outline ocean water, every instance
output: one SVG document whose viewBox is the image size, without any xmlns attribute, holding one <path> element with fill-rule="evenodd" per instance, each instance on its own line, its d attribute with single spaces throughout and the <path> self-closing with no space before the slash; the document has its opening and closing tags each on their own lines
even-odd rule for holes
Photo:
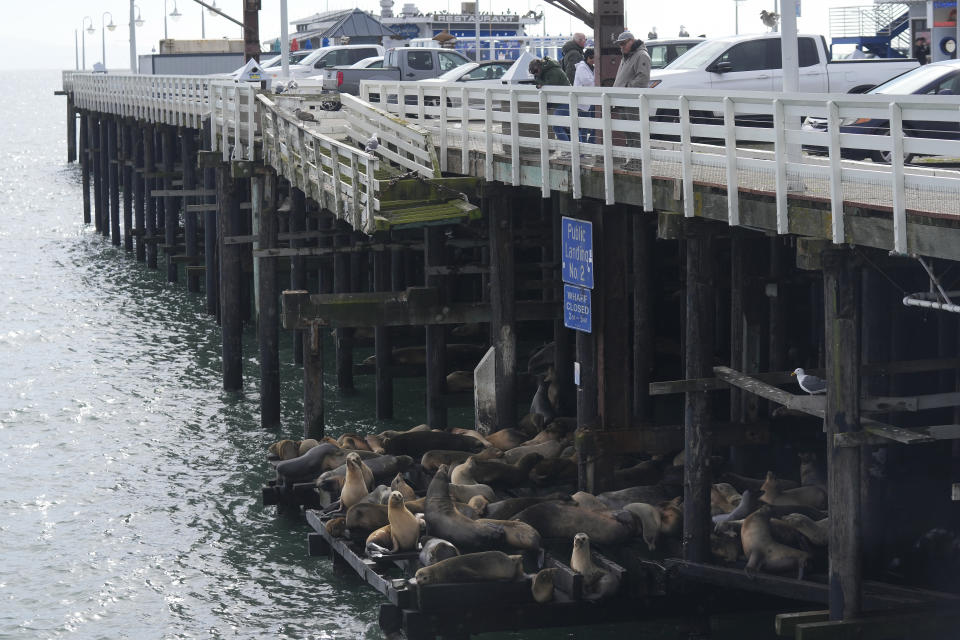
<svg viewBox="0 0 960 640">
<path fill-rule="evenodd" d="M 328 560 L 306 556 L 307 526 L 300 515 L 284 516 L 261 504 L 260 489 L 272 476 L 264 457 L 267 445 L 281 437 L 296 436 L 301 425 L 299 370 L 293 366 L 289 335 L 282 341 L 283 430 L 270 433 L 259 428 L 256 350 L 253 327 L 245 335 L 245 388 L 241 394 L 221 390 L 218 326 L 203 310 L 203 298 L 165 280 L 162 271 L 151 271 L 82 223 L 80 167 L 66 163 L 65 98 L 53 94 L 60 86 L 59 71 L 8 73 L 0 149 L 0 638 L 381 638 L 376 622 L 381 596 L 349 576 L 335 575 Z M 374 421 L 372 377 L 357 377 L 358 394 L 337 399 L 328 380 L 328 431 L 375 430 L 413 425 L 423 420 L 422 389 L 413 381 L 399 391 L 398 419 L 384 424 Z M 687 637 L 658 628 L 590 628 L 496 635 L 513 638 Z"/>
</svg>

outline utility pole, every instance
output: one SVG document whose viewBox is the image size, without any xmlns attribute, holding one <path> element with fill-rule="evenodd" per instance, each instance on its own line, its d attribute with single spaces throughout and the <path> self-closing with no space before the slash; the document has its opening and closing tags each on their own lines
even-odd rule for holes
<svg viewBox="0 0 960 640">
<path fill-rule="evenodd" d="M 244 45 L 244 54 L 245 62 L 255 58 L 259 63 L 260 52 L 259 29 L 259 11 L 261 7 L 261 0 L 244 0 L 243 19 Z"/>
</svg>

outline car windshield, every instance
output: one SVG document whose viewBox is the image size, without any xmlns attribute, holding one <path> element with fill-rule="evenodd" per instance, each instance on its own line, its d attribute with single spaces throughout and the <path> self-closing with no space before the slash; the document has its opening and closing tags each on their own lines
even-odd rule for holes
<svg viewBox="0 0 960 640">
<path fill-rule="evenodd" d="M 717 41 L 713 42 L 704 42 L 692 48 L 664 68 L 670 70 L 681 69 L 696 69 L 704 67 L 720 55 L 731 46 L 731 43 L 724 41 Z"/>
<path fill-rule="evenodd" d="M 942 76 L 952 73 L 957 67 L 933 65 L 925 65 L 898 76 L 872 89 L 867 93 L 874 94 L 906 95 L 916 93 Z"/>
</svg>

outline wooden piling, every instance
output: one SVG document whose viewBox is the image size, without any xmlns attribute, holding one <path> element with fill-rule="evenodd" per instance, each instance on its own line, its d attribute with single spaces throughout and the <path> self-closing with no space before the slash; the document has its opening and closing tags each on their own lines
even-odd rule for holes
<svg viewBox="0 0 960 640">
<path fill-rule="evenodd" d="M 376 366 L 375 373 L 376 414 L 378 420 L 393 418 L 393 377 L 391 369 L 392 364 L 390 330 L 381 324 L 374 328 L 374 342 Z M 390 270 L 391 254 L 388 248 L 374 251 L 373 257 L 374 265 L 374 287 L 376 291 L 390 291 Z"/>
<path fill-rule="evenodd" d="M 279 318 L 278 305 L 279 295 L 277 277 L 277 258 L 269 257 L 260 259 L 258 271 L 258 332 L 260 375 L 260 399 L 261 427 L 268 429 L 278 429 L 281 423 L 279 356 Z M 255 174 L 251 180 L 251 201 L 253 208 L 253 215 L 258 221 L 260 250 L 278 248 L 279 223 L 276 202 L 276 176 L 271 170 L 266 176 Z"/>
<path fill-rule="evenodd" d="M 633 320 L 633 355 L 632 359 L 633 375 L 632 411 L 635 418 L 642 422 L 650 422 L 653 418 L 653 403 L 649 393 L 649 384 L 652 379 L 654 366 L 654 340 L 655 334 L 653 296 L 655 272 L 653 255 L 655 230 L 649 218 L 636 212 L 631 218 L 632 242 L 632 264 L 631 285 Z"/>
<path fill-rule="evenodd" d="M 425 330 L 426 388 L 426 402 L 427 424 L 433 429 L 445 429 L 447 425 L 447 412 L 443 396 L 446 389 L 446 334 L 444 325 L 427 325 Z M 445 265 L 445 244 L 443 239 L 444 227 L 431 226 L 424 229 L 424 256 L 425 282 L 426 286 L 435 287 L 440 291 L 442 301 L 443 291 L 443 278 L 438 275 L 431 275 L 431 267 L 440 267 Z"/>
<path fill-rule="evenodd" d="M 336 352 L 336 371 L 337 387 L 340 392 L 350 392 L 354 391 L 352 347 L 352 328 L 337 328 L 335 332 Z M 350 255 L 348 251 L 343 250 L 335 252 L 334 259 L 334 293 L 348 293 L 350 289 Z M 349 228 L 347 224 L 341 221 L 335 221 L 335 228 L 339 231 L 334 239 L 334 248 L 348 249 L 350 243 Z"/>
<path fill-rule="evenodd" d="M 208 315 L 218 317 L 219 309 L 219 256 L 217 252 L 216 230 L 218 226 L 216 209 L 204 210 L 203 217 L 204 245 L 204 283 L 206 310 Z M 203 182 L 204 190 L 208 192 L 216 190 L 217 186 L 217 171 L 215 167 L 205 165 L 203 169 Z M 206 146 L 210 144 L 212 126 L 211 121 L 208 117 L 203 122 L 201 134 L 202 146 Z M 216 196 L 207 196 L 202 199 L 203 204 L 216 205 Z"/>
<path fill-rule="evenodd" d="M 312 324 L 309 329 L 302 332 L 303 338 L 303 349 L 304 429 L 303 434 L 304 438 L 310 438 L 321 439 L 325 434 L 324 399 L 323 376 L 324 372 L 323 355 L 323 339 L 320 325 Z"/>
<path fill-rule="evenodd" d="M 144 181 L 145 235 L 142 239 L 146 248 L 146 261 L 149 268 L 154 269 L 158 267 L 156 235 L 156 223 L 157 219 L 156 210 L 156 199 L 151 195 L 155 181 L 151 176 L 155 171 L 155 153 L 154 144 L 155 138 L 152 124 L 143 128 L 143 171 Z"/>
<path fill-rule="evenodd" d="M 685 393 L 684 445 L 683 558 L 692 562 L 706 562 L 710 557 L 710 533 L 712 529 L 710 502 L 712 472 L 709 465 L 710 451 L 710 425 L 709 395 L 703 391 Z M 706 222 L 693 220 L 685 223 L 686 265 L 685 296 L 686 306 L 685 376 L 689 380 L 712 376 L 713 338 L 712 323 L 715 311 L 713 272 L 713 233 Z"/>
<path fill-rule="evenodd" d="M 97 116 L 94 129 L 95 141 L 94 188 L 94 205 L 95 228 L 98 233 L 104 236 L 104 227 L 109 234 L 109 224 L 104 222 L 108 219 L 106 189 L 105 185 L 107 181 L 105 156 L 106 150 L 106 126 L 105 119 Z"/>
<path fill-rule="evenodd" d="M 118 133 L 118 119 L 109 117 L 107 126 L 108 164 L 108 178 L 110 221 L 110 234 L 112 246 L 120 246 L 122 241 L 120 221 L 121 217 L 119 185 L 119 156 Z"/>
<path fill-rule="evenodd" d="M 830 570 L 829 607 L 831 620 L 851 619 L 861 612 L 862 585 L 860 494 L 860 450 L 856 447 L 834 447 L 835 435 L 860 431 L 860 356 L 859 333 L 860 276 L 850 249 L 832 249 L 823 252 L 827 396 L 825 425 L 827 434 L 828 490 L 830 520 L 829 527 L 829 562 Z"/>
<path fill-rule="evenodd" d="M 299 233 L 306 230 L 306 196 L 303 191 L 291 185 L 289 189 L 290 209 L 288 216 L 288 228 L 290 233 Z M 290 290 L 307 290 L 306 258 L 302 256 L 291 256 L 290 261 Z M 303 364 L 303 343 L 302 330 L 294 329 L 294 363 Z M 305 245 L 303 240 L 294 238 L 289 241 L 290 248 L 297 248 Z"/>
<path fill-rule="evenodd" d="M 72 94 L 68 93 L 66 102 L 67 116 L 66 122 L 67 126 L 67 163 L 75 162 L 77 158 L 77 111 L 75 107 Z M 81 148 L 84 146 L 81 140 Z"/>
<path fill-rule="evenodd" d="M 241 261 L 241 244 L 225 244 L 226 238 L 238 235 L 242 189 L 240 181 L 232 177 L 229 165 L 223 164 L 217 168 L 218 232 L 218 246 L 220 254 L 220 276 L 219 280 L 220 320 L 222 339 L 223 385 L 225 390 L 237 391 L 242 389 L 242 342 L 241 297 L 240 292 L 242 276 Z"/>
<path fill-rule="evenodd" d="M 91 204 L 90 189 L 91 185 L 90 174 L 91 157 L 90 130 L 90 116 L 86 114 L 82 113 L 80 117 L 80 156 L 83 210 L 83 218 L 84 224 L 90 224 L 91 220 Z"/>
<path fill-rule="evenodd" d="M 187 192 L 196 190 L 198 181 L 197 172 L 196 140 L 192 129 L 183 129 L 180 138 L 181 145 L 182 189 Z M 200 198 L 192 196 L 185 196 L 182 201 L 185 255 L 187 259 L 186 265 L 196 265 L 199 259 L 199 248 L 198 229 L 199 213 L 188 213 L 186 206 L 199 202 Z M 194 293 L 200 292 L 200 279 L 197 272 L 187 269 L 187 290 Z"/>
<path fill-rule="evenodd" d="M 515 267 L 512 195 L 512 190 L 499 183 L 484 183 L 482 202 L 488 224 L 489 234 L 491 343 L 495 350 L 494 367 L 494 389 L 496 412 L 495 424 L 500 428 L 511 428 L 515 426 L 517 409 L 516 394 L 516 380 L 517 360 Z"/>
<path fill-rule="evenodd" d="M 136 260 L 143 263 L 146 259 L 145 226 L 145 197 L 146 185 L 144 165 L 144 135 L 139 125 L 135 122 L 131 126 L 131 135 L 133 139 L 133 160 L 135 164 L 133 175 L 134 222 L 135 252 Z"/>
<path fill-rule="evenodd" d="M 744 312 L 745 260 L 744 255 L 746 230 L 740 228 L 732 227 L 730 231 L 730 334 L 729 338 L 730 364 L 731 368 L 741 371 L 745 371 L 743 362 L 744 356 Z M 744 394 L 737 387 L 731 387 L 730 394 L 730 422 L 739 422 L 742 418 Z M 741 460 L 735 460 L 733 464 L 738 464 Z"/>
<path fill-rule="evenodd" d="M 178 281 L 178 267 L 175 259 L 179 227 L 179 198 L 168 195 L 163 197 L 164 215 L 164 239 L 167 270 L 167 282 L 174 282 Z M 172 175 L 175 167 L 176 129 L 170 125 L 162 128 L 162 136 L 161 140 L 162 150 L 163 189 L 168 193 L 174 188 Z"/>
<path fill-rule="evenodd" d="M 125 251 L 132 253 L 134 232 L 133 225 L 133 193 L 134 189 L 133 144 L 134 125 L 128 122 L 124 122 L 119 125 L 122 136 L 123 196 L 123 243 Z"/>
</svg>

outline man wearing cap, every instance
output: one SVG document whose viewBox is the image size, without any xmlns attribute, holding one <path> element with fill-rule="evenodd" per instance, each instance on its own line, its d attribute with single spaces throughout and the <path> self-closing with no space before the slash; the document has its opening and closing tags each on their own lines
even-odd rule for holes
<svg viewBox="0 0 960 640">
<path fill-rule="evenodd" d="M 636 39 L 630 31 L 623 31 L 614 42 L 621 48 L 622 58 L 614 82 L 613 87 L 648 88 L 650 79 L 651 59 L 647 50 L 642 41 Z M 614 118 L 634 121 L 639 120 L 639 109 L 635 107 L 623 107 L 615 109 Z M 636 131 L 623 131 L 623 144 L 628 147 L 640 147 L 640 138 Z M 628 158 L 623 169 L 632 170 L 639 169 L 639 158 Z"/>
<path fill-rule="evenodd" d="M 643 42 L 636 39 L 632 33 L 624 30 L 614 42 L 621 48 L 622 58 L 614 82 L 614 87 L 630 87 L 647 88 L 649 84 L 651 64 L 651 59 Z"/>
</svg>

